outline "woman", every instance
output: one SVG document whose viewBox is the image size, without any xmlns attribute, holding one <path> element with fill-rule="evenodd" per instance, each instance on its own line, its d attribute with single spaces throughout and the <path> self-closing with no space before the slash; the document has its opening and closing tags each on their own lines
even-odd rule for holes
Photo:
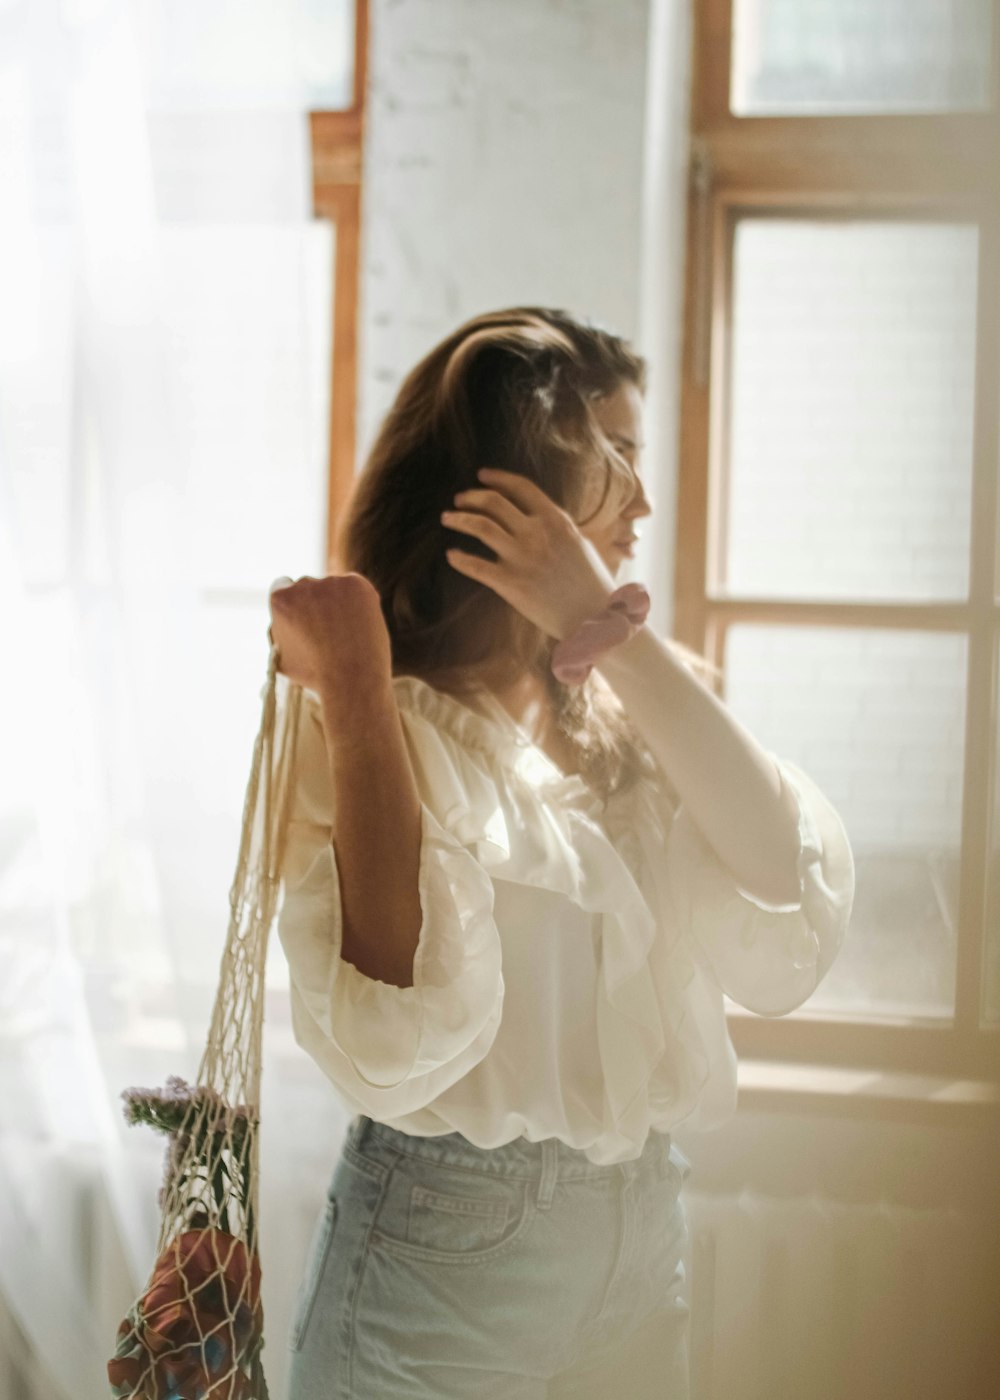
<svg viewBox="0 0 1000 1400">
<path fill-rule="evenodd" d="M 643 363 L 620 338 L 551 310 L 521 308 L 474 318 L 432 351 L 405 380 L 358 482 L 340 539 L 347 573 L 295 582 L 272 593 L 273 633 L 285 675 L 307 688 L 279 929 L 290 966 L 295 1034 L 355 1112 L 301 1284 L 293 1329 L 292 1400 L 426 1400 L 432 1397 L 684 1397 L 687 1393 L 686 1229 L 680 1191 L 690 1166 L 668 1135 L 676 1127 L 721 1123 L 735 1108 L 735 1062 L 724 1019 L 723 993 L 760 1014 L 783 1014 L 806 1000 L 831 963 L 847 927 L 855 883 L 850 847 L 838 814 L 802 770 L 764 750 L 697 676 L 698 659 L 652 632 L 639 606 L 569 679 L 561 664 L 566 648 L 598 638 L 638 521 L 652 511 L 641 481 Z"/>
</svg>

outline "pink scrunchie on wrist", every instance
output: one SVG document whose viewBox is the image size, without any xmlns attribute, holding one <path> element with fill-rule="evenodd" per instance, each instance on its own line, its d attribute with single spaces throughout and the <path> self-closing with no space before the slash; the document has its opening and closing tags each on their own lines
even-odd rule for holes
<svg viewBox="0 0 1000 1400">
<path fill-rule="evenodd" d="M 630 582 L 621 586 L 611 594 L 604 609 L 587 619 L 568 637 L 558 642 L 552 653 L 551 669 L 557 680 L 566 685 L 578 685 L 587 679 L 594 663 L 610 649 L 631 638 L 646 620 L 651 602 L 649 592 L 642 583 Z"/>
</svg>

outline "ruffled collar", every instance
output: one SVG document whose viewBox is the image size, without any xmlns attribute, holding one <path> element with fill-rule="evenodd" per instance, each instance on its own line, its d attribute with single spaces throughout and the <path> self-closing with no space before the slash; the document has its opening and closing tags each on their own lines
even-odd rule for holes
<svg viewBox="0 0 1000 1400">
<path fill-rule="evenodd" d="M 566 774 L 534 742 L 486 687 L 478 686 L 473 699 L 482 709 L 474 709 L 455 696 L 437 689 L 413 674 L 393 677 L 393 686 L 398 704 L 422 715 L 447 732 L 465 747 L 477 751 L 536 788 L 543 790 L 548 798 L 566 802 L 593 814 L 602 813 L 607 806 L 580 774 Z"/>
</svg>

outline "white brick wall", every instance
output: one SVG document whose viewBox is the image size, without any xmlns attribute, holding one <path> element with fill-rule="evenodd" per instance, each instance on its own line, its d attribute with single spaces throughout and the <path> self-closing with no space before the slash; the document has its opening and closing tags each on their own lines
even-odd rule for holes
<svg viewBox="0 0 1000 1400">
<path fill-rule="evenodd" d="M 441 337 L 468 316 L 484 310 L 524 302 L 554 305 L 592 316 L 629 336 L 636 334 L 648 0 L 373 0 L 362 273 L 361 448 L 365 450 L 404 373 Z"/>
</svg>

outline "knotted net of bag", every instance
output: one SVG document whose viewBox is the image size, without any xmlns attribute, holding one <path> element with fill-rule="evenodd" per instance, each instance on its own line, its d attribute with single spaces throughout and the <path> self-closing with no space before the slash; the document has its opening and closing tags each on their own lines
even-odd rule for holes
<svg viewBox="0 0 1000 1400">
<path fill-rule="evenodd" d="M 278 653 L 272 641 L 244 807 L 237 867 L 229 894 L 229 920 L 207 1041 L 194 1085 L 174 1076 L 162 1090 L 129 1089 L 123 1094 L 128 1122 L 149 1124 L 168 1136 L 156 1257 L 147 1285 L 119 1327 L 115 1354 L 107 1366 L 113 1396 L 141 1400 L 267 1400 L 262 1358 L 263 1318 L 259 1248 L 259 1119 L 265 962 L 268 938 L 277 908 L 303 690 L 278 673 Z"/>
</svg>

